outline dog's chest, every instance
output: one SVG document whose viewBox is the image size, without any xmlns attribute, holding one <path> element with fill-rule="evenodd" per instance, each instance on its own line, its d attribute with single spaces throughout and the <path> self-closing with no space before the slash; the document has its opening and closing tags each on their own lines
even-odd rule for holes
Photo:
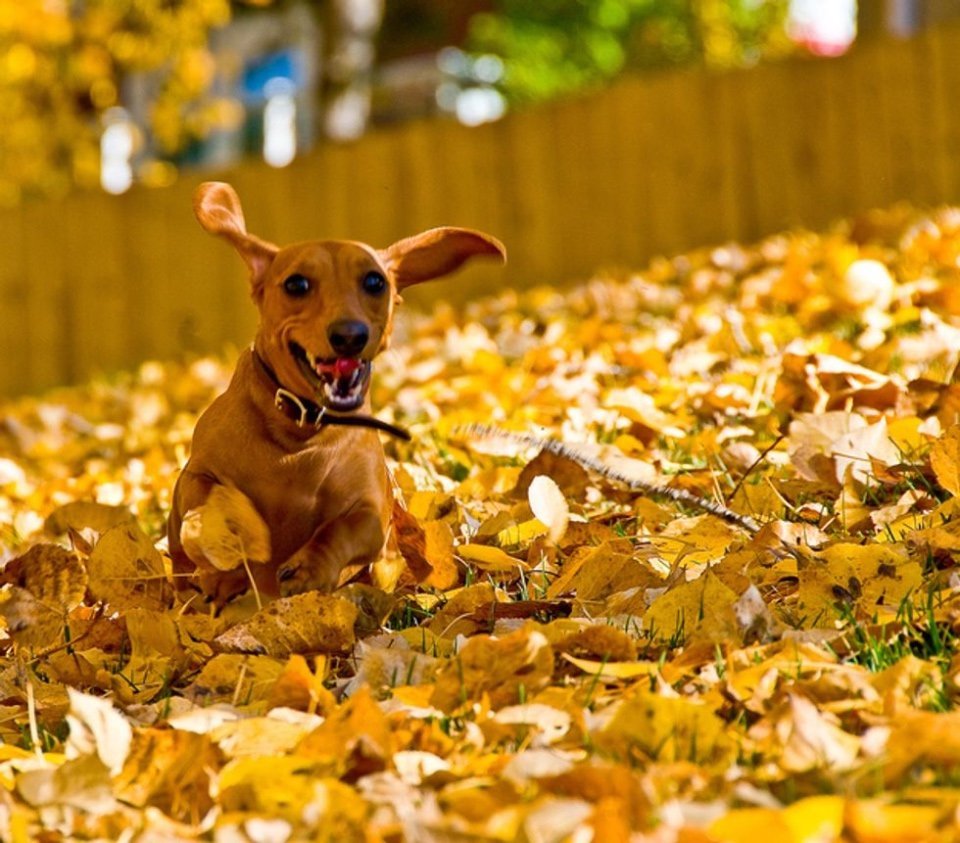
<svg viewBox="0 0 960 843">
<path fill-rule="evenodd" d="M 257 506 L 261 513 L 271 526 L 306 518 L 314 520 L 335 512 L 337 505 L 335 497 L 327 493 L 331 468 L 331 462 L 327 455 L 313 448 L 293 454 L 273 451 L 266 454 L 267 459 L 257 459 L 238 466 L 237 485 Z M 241 457 L 238 462 L 246 463 Z"/>
</svg>

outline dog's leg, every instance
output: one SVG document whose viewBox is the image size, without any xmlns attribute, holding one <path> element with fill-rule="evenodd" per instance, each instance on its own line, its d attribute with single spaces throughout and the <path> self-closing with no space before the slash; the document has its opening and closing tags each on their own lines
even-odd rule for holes
<svg viewBox="0 0 960 843">
<path fill-rule="evenodd" d="M 386 532 L 382 506 L 362 501 L 344 515 L 318 529 L 307 543 L 294 553 L 278 570 L 279 589 L 283 597 L 311 590 L 330 592 L 337 587 L 341 571 L 348 565 L 366 565 L 376 560 L 383 548 Z"/>
<path fill-rule="evenodd" d="M 181 533 L 183 522 L 189 513 L 199 510 L 202 519 L 202 507 L 207 503 L 212 491 L 220 485 L 215 478 L 208 474 L 187 469 L 179 476 L 174 492 L 174 503 L 168 525 L 168 543 L 172 564 L 175 588 L 182 591 L 191 588 L 203 594 L 207 602 L 214 603 L 219 609 L 250 586 L 249 572 L 244 566 L 231 570 L 218 570 L 204 557 L 196 558 L 188 553 L 182 542 Z M 252 546 L 252 536 L 245 535 L 245 526 L 240 520 L 228 519 L 225 526 L 235 535 L 235 546 Z"/>
</svg>

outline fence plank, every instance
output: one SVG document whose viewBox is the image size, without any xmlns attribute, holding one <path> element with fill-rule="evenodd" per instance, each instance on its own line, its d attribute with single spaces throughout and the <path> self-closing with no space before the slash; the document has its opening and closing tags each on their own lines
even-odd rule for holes
<svg viewBox="0 0 960 843">
<path fill-rule="evenodd" d="M 27 297 L 27 281 L 24 265 L 25 253 L 23 247 L 24 222 L 22 209 L 7 210 L 0 223 L 0 298 L 1 305 L 0 314 L 0 394 L 13 394 L 30 390 L 31 386 L 28 369 L 31 352 L 30 338 L 26 333 L 28 320 Z"/>
</svg>

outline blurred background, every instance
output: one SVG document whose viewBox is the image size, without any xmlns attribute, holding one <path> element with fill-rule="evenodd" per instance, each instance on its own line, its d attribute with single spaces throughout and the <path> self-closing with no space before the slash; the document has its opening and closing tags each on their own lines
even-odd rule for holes
<svg viewBox="0 0 960 843">
<path fill-rule="evenodd" d="M 435 224 L 473 225 L 504 239 L 510 253 L 508 270 L 486 267 L 416 290 L 408 298 L 426 307 L 439 296 L 460 302 L 498 288 L 570 283 L 601 269 L 636 267 L 653 257 L 797 227 L 824 227 L 835 219 L 903 201 L 929 205 L 960 201 L 960 0 L 275 0 L 0 0 L 0 394 L 31 392 L 157 358 L 204 352 L 249 340 L 255 323 L 240 262 L 224 244 L 211 241 L 194 222 L 189 201 L 197 182 L 214 178 L 231 181 L 241 194 L 251 232 L 281 242 L 318 237 L 362 239 L 379 247 Z"/>
</svg>

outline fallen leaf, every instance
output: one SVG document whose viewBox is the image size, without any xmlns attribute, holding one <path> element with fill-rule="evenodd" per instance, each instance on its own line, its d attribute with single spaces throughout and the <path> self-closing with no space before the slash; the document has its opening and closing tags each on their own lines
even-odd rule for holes
<svg viewBox="0 0 960 843">
<path fill-rule="evenodd" d="M 0 582 L 11 583 L 27 590 L 37 599 L 51 608 L 68 612 L 80 605 L 86 592 L 88 578 L 86 569 L 76 555 L 57 545 L 44 543 L 33 546 L 24 554 L 9 561 L 0 575 Z"/>
<path fill-rule="evenodd" d="M 331 712 L 325 721 L 301 740 L 296 749 L 296 754 L 302 757 L 314 759 L 328 765 L 339 774 L 348 771 L 360 775 L 385 768 L 389 763 L 395 744 L 386 716 L 371 696 L 369 689 L 364 687 L 342 705 Z"/>
<path fill-rule="evenodd" d="M 613 717 L 592 738 L 615 758 L 637 763 L 644 759 L 665 762 L 689 761 L 694 763 L 723 765 L 735 757 L 737 750 L 736 743 L 729 735 L 725 724 L 707 706 L 683 699 L 671 699 L 647 692 L 639 692 L 614 705 Z"/>
<path fill-rule="evenodd" d="M 870 615 L 882 607 L 891 616 L 897 612 L 903 600 L 916 591 L 921 585 L 923 578 L 919 563 L 901 547 L 878 545 L 864 546 L 846 542 L 833 545 L 819 552 L 817 561 L 805 564 L 799 571 L 800 582 L 798 605 L 812 624 L 829 627 L 836 619 L 839 607 L 845 604 L 859 607 Z"/>
<path fill-rule="evenodd" d="M 266 563 L 271 557 L 269 529 L 249 498 L 236 488 L 218 483 L 214 485 L 203 505 L 186 513 L 183 517 L 180 537 L 185 552 L 195 561 L 204 560 L 217 570 L 228 571 L 241 567 L 245 562 Z"/>
<path fill-rule="evenodd" d="M 65 640 L 66 614 L 63 610 L 38 600 L 30 591 L 13 586 L 5 586 L 0 593 L 0 615 L 5 621 L 7 634 L 20 646 L 35 650 L 41 650 L 58 645 Z"/>
<path fill-rule="evenodd" d="M 99 600 L 103 600 L 116 610 L 139 608 L 161 611 L 170 606 L 172 594 L 160 554 L 147 536 L 134 525 L 123 524 L 112 528 L 102 535 L 87 561 L 90 592 Z"/>
<path fill-rule="evenodd" d="M 71 733 L 65 747 L 68 758 L 74 758 L 95 753 L 112 775 L 118 774 L 124 765 L 131 746 L 133 731 L 128 721 L 106 700 L 68 688 L 70 708 L 66 721 Z"/>
<path fill-rule="evenodd" d="M 953 424 L 933 444 L 930 451 L 930 463 L 937 480 L 941 487 L 954 496 L 960 496 L 960 424 Z"/>
<path fill-rule="evenodd" d="M 546 475 L 538 475 L 531 480 L 528 490 L 528 499 L 530 507 L 535 517 L 547 527 L 549 539 L 552 543 L 557 543 L 561 540 L 569 522 L 569 507 L 563 494 L 556 482 Z"/>
<path fill-rule="evenodd" d="M 120 800 L 139 807 L 153 807 L 176 819 L 189 822 L 205 815 L 212 805 L 211 784 L 222 763 L 220 752 L 207 735 L 168 729 L 147 728 L 135 730 L 127 759 L 114 784 L 114 791 Z"/>
<path fill-rule="evenodd" d="M 522 701 L 522 695 L 531 695 L 548 683 L 553 671 L 553 655 L 551 647 L 541 632 L 523 629 L 501 638 L 489 636 L 476 636 L 467 641 L 460 652 L 441 668 L 435 682 L 431 704 L 446 712 L 451 712 L 484 694 L 489 695 L 491 706 L 495 709 Z"/>
<path fill-rule="evenodd" d="M 459 546 L 456 551 L 459 556 L 484 571 L 494 573 L 515 573 L 528 567 L 526 562 L 512 557 L 498 547 L 468 543 Z"/>
<path fill-rule="evenodd" d="M 118 525 L 135 523 L 135 518 L 128 508 L 123 506 L 114 506 L 86 500 L 75 500 L 57 507 L 44 521 L 44 530 L 53 537 L 66 533 L 71 529 L 79 531 L 89 529 L 101 534 Z"/>
<path fill-rule="evenodd" d="M 284 657 L 294 653 L 339 652 L 349 649 L 355 641 L 354 627 L 358 614 L 357 606 L 343 597 L 312 592 L 273 601 L 248 620 L 235 625 L 215 639 L 215 645 L 225 652 L 265 654 Z"/>
<path fill-rule="evenodd" d="M 243 706 L 260 703 L 265 706 L 283 670 L 283 663 L 274 658 L 267 656 L 222 653 L 215 656 L 205 664 L 200 673 L 185 690 L 185 697 L 201 705 L 209 705 L 220 702 Z"/>
<path fill-rule="evenodd" d="M 738 595 L 725 585 L 708 569 L 704 574 L 694 581 L 680 583 L 656 598 L 643 617 L 643 627 L 653 640 L 674 640 L 681 642 L 700 639 L 718 643 L 739 640 L 740 629 L 734 609 Z"/>
<path fill-rule="evenodd" d="M 777 744 L 781 747 L 779 763 L 784 771 L 797 773 L 815 769 L 838 771 L 852 768 L 857 762 L 860 749 L 860 738 L 841 729 L 832 718 L 819 711 L 814 703 L 800 695 L 790 695 L 787 709 L 775 728 Z"/>
</svg>

